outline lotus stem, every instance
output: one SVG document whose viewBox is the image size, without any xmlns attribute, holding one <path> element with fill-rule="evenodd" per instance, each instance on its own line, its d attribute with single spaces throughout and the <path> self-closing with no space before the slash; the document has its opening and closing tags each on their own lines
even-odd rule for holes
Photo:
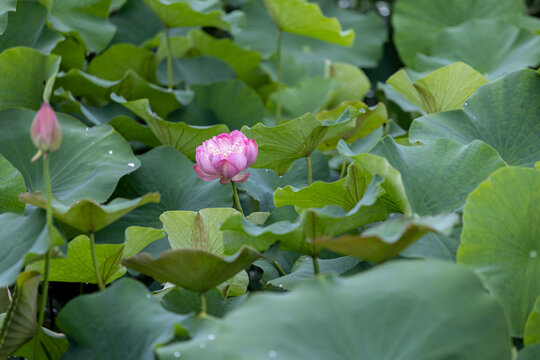
<svg viewBox="0 0 540 360">
<path fill-rule="evenodd" d="M 100 291 L 104 290 L 105 288 L 102 277 L 100 272 L 95 250 L 95 238 L 94 233 L 92 230 L 89 234 L 90 242 L 90 247 L 93 264 L 96 281 Z"/>
<path fill-rule="evenodd" d="M 166 27 L 164 32 L 165 36 L 166 43 L 167 49 L 167 65 L 168 85 L 168 89 L 172 91 L 173 85 L 173 79 L 172 58 L 172 52 L 170 39 L 169 34 L 169 28 Z"/>
<path fill-rule="evenodd" d="M 312 183 L 312 170 L 311 155 L 309 155 L 306 157 L 307 161 L 307 181 L 309 187 Z"/>
<path fill-rule="evenodd" d="M 34 359 L 38 360 L 40 355 L 40 335 L 44 320 L 45 308 L 48 296 L 49 278 L 51 255 L 50 249 L 53 235 L 53 221 L 52 198 L 52 193 L 50 177 L 50 158 L 49 153 L 45 152 L 43 155 L 43 173 L 45 182 L 46 194 L 46 220 L 49 242 L 45 257 L 44 271 L 42 291 L 39 301 L 38 309 L 38 319 L 34 347 Z"/>
<path fill-rule="evenodd" d="M 240 202 L 237 190 L 237 187 L 235 182 L 231 181 L 232 186 L 233 190 L 233 195 L 237 209 L 241 214 L 245 216 Z"/>
<path fill-rule="evenodd" d="M 205 292 L 201 292 L 200 294 L 201 306 L 201 310 L 199 315 L 206 315 L 207 313 L 207 303 L 206 294 Z"/>
<path fill-rule="evenodd" d="M 314 274 L 317 275 L 319 274 L 319 266 L 318 259 L 316 255 L 314 255 L 313 257 L 312 255 L 313 264 Z"/>
<path fill-rule="evenodd" d="M 281 120 L 282 104 L 282 96 L 281 92 L 282 88 L 281 82 L 282 83 L 281 57 L 281 36 L 282 32 L 281 29 L 278 29 L 277 36 L 276 58 L 277 78 L 277 90 L 276 113 L 276 124 L 280 124 Z"/>
</svg>

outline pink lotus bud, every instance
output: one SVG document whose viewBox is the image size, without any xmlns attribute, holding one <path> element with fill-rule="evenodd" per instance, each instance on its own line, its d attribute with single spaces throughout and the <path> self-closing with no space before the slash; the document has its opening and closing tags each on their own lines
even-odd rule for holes
<svg viewBox="0 0 540 360">
<path fill-rule="evenodd" d="M 50 105 L 45 101 L 34 118 L 31 128 L 31 138 L 34 144 L 38 149 L 40 151 L 45 153 L 57 150 L 60 146 L 62 138 L 61 129 L 56 114 Z"/>
<path fill-rule="evenodd" d="M 196 149 L 196 164 L 193 168 L 201 180 L 207 181 L 211 181 L 219 178 L 221 184 L 228 184 L 231 180 L 234 182 L 242 182 L 246 181 L 250 173 L 240 173 L 250 167 L 256 160 L 258 149 L 256 141 L 248 138 L 241 131 L 235 130 L 229 134 L 224 133 L 214 137 L 206 141 Z"/>
</svg>

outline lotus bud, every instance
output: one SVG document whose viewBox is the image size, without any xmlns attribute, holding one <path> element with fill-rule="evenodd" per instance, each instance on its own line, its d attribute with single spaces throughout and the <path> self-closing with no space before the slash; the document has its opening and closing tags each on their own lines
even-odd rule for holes
<svg viewBox="0 0 540 360">
<path fill-rule="evenodd" d="M 32 159 L 32 161 L 38 160 L 42 153 L 48 154 L 46 153 L 57 150 L 60 146 L 62 138 L 61 129 L 56 114 L 50 105 L 45 101 L 34 118 L 31 128 L 31 137 L 32 141 L 39 151 Z"/>
<path fill-rule="evenodd" d="M 255 162 L 258 152 L 256 141 L 248 138 L 240 131 L 234 130 L 229 134 L 225 133 L 215 136 L 196 148 L 196 163 L 194 170 L 201 180 L 208 181 L 219 179 L 221 184 L 227 184 L 231 182 L 242 182 L 246 181 L 250 174 L 241 172 L 247 169 Z"/>
</svg>

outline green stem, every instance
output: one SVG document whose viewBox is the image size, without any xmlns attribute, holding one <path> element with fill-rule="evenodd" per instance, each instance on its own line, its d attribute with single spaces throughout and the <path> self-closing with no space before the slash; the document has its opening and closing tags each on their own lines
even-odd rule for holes
<svg viewBox="0 0 540 360">
<path fill-rule="evenodd" d="M 318 259 L 316 255 L 314 255 L 313 257 L 312 255 L 313 262 L 314 274 L 317 275 L 319 274 L 319 266 Z"/>
<path fill-rule="evenodd" d="M 232 186 L 233 190 L 233 195 L 237 209 L 243 216 L 244 214 L 239 198 L 237 190 L 237 187 L 235 182 L 231 181 Z"/>
<path fill-rule="evenodd" d="M 200 296 L 201 304 L 201 311 L 199 315 L 205 315 L 207 312 L 207 301 L 206 297 L 205 292 L 201 292 Z"/>
<path fill-rule="evenodd" d="M 286 273 L 280 265 L 276 260 L 273 260 L 273 263 L 276 268 L 282 276 L 286 276 L 287 275 Z"/>
<path fill-rule="evenodd" d="M 307 179 L 308 185 L 309 187 L 312 183 L 312 169 L 311 156 L 309 155 L 306 157 L 307 161 Z"/>
<path fill-rule="evenodd" d="M 345 176 L 347 165 L 347 156 L 343 156 L 343 160 L 340 173 L 339 179 L 341 179 Z"/>
<path fill-rule="evenodd" d="M 46 192 L 46 221 L 49 240 L 48 248 L 46 253 L 44 271 L 42 291 L 41 295 L 39 299 L 37 330 L 34 348 L 34 359 L 38 360 L 40 353 L 40 336 L 45 314 L 45 308 L 48 296 L 49 278 L 51 255 L 50 249 L 53 236 L 53 221 L 52 198 L 52 193 L 50 177 L 50 156 L 46 151 L 43 155 L 43 170 Z"/>
<path fill-rule="evenodd" d="M 281 33 L 282 33 L 281 29 L 278 29 L 277 38 L 276 58 L 277 76 L 277 91 L 276 114 L 276 124 L 280 124 L 281 119 L 282 105 L 282 96 L 281 92 L 282 88 L 282 81 L 281 58 Z"/>
<path fill-rule="evenodd" d="M 169 30 L 166 26 L 165 31 L 165 33 L 164 31 L 167 48 L 167 65 L 168 85 L 168 89 L 172 91 L 173 85 L 173 79 L 172 58 L 172 52 L 169 34 Z"/>
<path fill-rule="evenodd" d="M 90 232 L 89 234 L 90 242 L 90 247 L 93 264 L 96 281 L 98 285 L 100 291 L 104 290 L 105 286 L 101 277 L 101 274 L 99 270 L 99 267 L 95 250 L 95 241 L 94 232 Z"/>
</svg>

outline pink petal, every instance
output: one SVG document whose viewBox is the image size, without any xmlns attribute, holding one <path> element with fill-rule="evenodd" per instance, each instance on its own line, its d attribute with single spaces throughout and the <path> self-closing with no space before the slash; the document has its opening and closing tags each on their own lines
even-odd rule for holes
<svg viewBox="0 0 540 360">
<path fill-rule="evenodd" d="M 237 169 L 234 164 L 230 163 L 227 159 L 215 163 L 215 167 L 221 175 L 222 178 L 230 179 L 236 175 L 241 171 L 241 169 Z"/>
<path fill-rule="evenodd" d="M 198 164 L 195 164 L 193 168 L 194 170 L 201 180 L 206 181 L 211 181 L 219 178 L 219 176 L 214 175 L 204 172 Z"/>
<path fill-rule="evenodd" d="M 250 167 L 256 160 L 258 153 L 258 147 L 255 140 L 248 139 L 248 143 L 246 147 L 245 154 L 245 155 L 247 159 L 247 163 L 246 168 Z"/>
<path fill-rule="evenodd" d="M 237 182 L 242 183 L 246 181 L 250 175 L 250 173 L 239 173 L 231 179 L 233 182 Z"/>
<path fill-rule="evenodd" d="M 228 155 L 228 159 L 229 163 L 233 164 L 238 171 L 242 171 L 247 168 L 247 160 L 244 154 L 232 153 Z"/>
<path fill-rule="evenodd" d="M 230 179 L 222 178 L 221 178 L 219 182 L 224 185 L 225 185 L 229 184 L 231 180 Z"/>
<path fill-rule="evenodd" d="M 203 171 L 209 174 L 214 175 L 219 175 L 217 171 L 215 169 L 209 157 L 209 154 L 202 149 L 197 148 L 196 153 L 196 159 L 197 163 L 201 168 Z"/>
</svg>

